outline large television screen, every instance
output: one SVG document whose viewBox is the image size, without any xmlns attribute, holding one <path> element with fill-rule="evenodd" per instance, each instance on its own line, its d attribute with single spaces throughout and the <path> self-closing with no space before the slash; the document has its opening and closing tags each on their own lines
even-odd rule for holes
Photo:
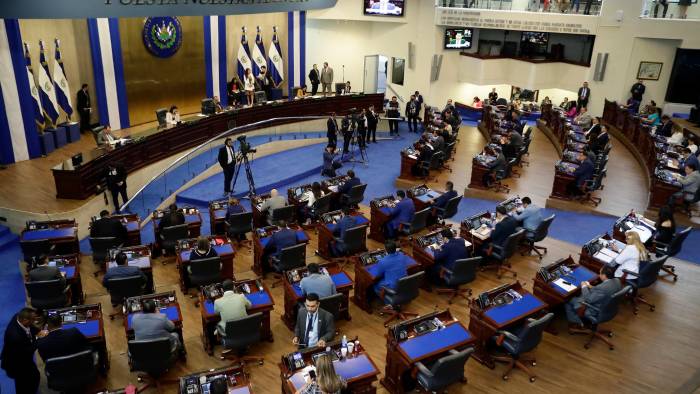
<svg viewBox="0 0 700 394">
<path fill-rule="evenodd" d="M 525 31 L 521 33 L 521 42 L 526 43 L 537 46 L 541 45 L 542 46 L 546 46 L 548 42 L 549 38 L 549 33 L 541 32 L 531 32 Z"/>
<path fill-rule="evenodd" d="M 700 49 L 688 49 L 678 48 L 676 54 L 667 89 L 665 100 L 669 102 L 691 104 L 700 104 Z"/>
<path fill-rule="evenodd" d="M 445 49 L 467 49 L 471 48 L 472 44 L 472 40 L 473 30 L 470 28 L 457 28 L 453 29 L 445 29 L 444 46 Z"/>
<path fill-rule="evenodd" d="M 405 0 L 364 0 L 364 15 L 387 16 L 395 16 L 399 17 L 404 15 L 404 8 Z"/>
</svg>

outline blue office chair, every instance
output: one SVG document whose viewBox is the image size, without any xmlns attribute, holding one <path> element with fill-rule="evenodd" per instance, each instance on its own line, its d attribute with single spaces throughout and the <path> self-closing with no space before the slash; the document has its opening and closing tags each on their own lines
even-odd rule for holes
<svg viewBox="0 0 700 394">
<path fill-rule="evenodd" d="M 440 274 L 442 278 L 445 282 L 448 288 L 440 288 L 436 289 L 438 294 L 446 294 L 451 295 L 447 302 L 451 305 L 455 298 L 462 298 L 469 302 L 472 291 L 470 288 L 462 288 L 462 286 L 475 280 L 477 268 L 482 260 L 482 257 L 474 257 L 455 261 L 452 271 L 443 267 Z"/>
<path fill-rule="evenodd" d="M 45 361 L 45 374 L 47 378 L 47 383 L 49 388 L 60 392 L 83 392 L 89 386 L 94 383 L 97 377 L 97 368 L 92 350 L 87 350 L 66 356 L 51 358 Z"/>
<path fill-rule="evenodd" d="M 449 386 L 460 381 L 465 384 L 468 381 L 464 375 L 464 366 L 475 349 L 471 347 L 461 351 L 458 351 L 454 349 L 450 350 L 448 355 L 440 358 L 427 366 L 422 362 L 415 363 L 415 366 L 418 371 L 416 377 L 418 382 L 423 389 L 430 392 L 438 392 L 444 390 Z"/>
<path fill-rule="evenodd" d="M 407 304 L 419 296 L 419 289 L 425 276 L 425 272 L 419 272 L 412 275 L 405 276 L 398 281 L 397 286 L 395 290 L 383 286 L 383 300 L 390 308 L 385 307 L 380 313 L 380 315 L 386 314 L 391 315 L 384 321 L 384 326 L 388 328 L 388 324 L 394 320 L 405 320 L 409 317 L 418 316 L 417 313 L 402 311 L 402 306 Z"/>
<path fill-rule="evenodd" d="M 655 311 L 655 305 L 651 303 L 639 294 L 639 290 L 649 287 L 656 282 L 660 271 L 668 258 L 668 256 L 663 256 L 641 265 L 638 275 L 626 270 L 622 271 L 629 276 L 631 274 L 636 276 L 636 278 L 631 280 L 626 280 L 625 283 L 633 287 L 631 295 L 633 306 L 633 312 L 636 316 L 638 313 L 638 304 L 641 303 L 649 306 L 651 312 Z"/>
<path fill-rule="evenodd" d="M 681 251 L 683 243 L 693 228 L 689 227 L 675 235 L 669 244 L 664 244 L 657 241 L 655 244 L 655 252 L 657 256 L 666 256 L 673 257 Z M 667 274 L 672 276 L 674 282 L 678 280 L 678 276 L 675 272 L 675 266 L 673 265 L 666 264 L 662 266 L 662 270 Z"/>
<path fill-rule="evenodd" d="M 608 345 L 610 350 L 614 350 L 614 344 L 606 337 L 612 337 L 613 333 L 609 330 L 603 330 L 599 328 L 600 324 L 610 321 L 616 316 L 619 310 L 619 304 L 623 297 L 631 291 L 632 287 L 628 285 L 619 291 L 611 296 L 608 300 L 597 307 L 585 302 L 583 304 L 585 308 L 582 319 L 586 328 L 582 329 L 574 328 L 569 328 L 569 335 L 575 335 L 579 334 L 586 335 L 590 335 L 589 340 L 584 345 L 584 349 L 589 349 L 594 339 L 596 338 L 600 339 Z"/>
<path fill-rule="evenodd" d="M 555 315 L 553 313 L 549 313 L 538 319 L 529 319 L 526 324 L 511 331 L 497 331 L 497 335 L 493 337 L 497 345 L 504 349 L 508 354 L 508 356 L 494 356 L 493 359 L 498 362 L 504 362 L 509 364 L 508 368 L 502 376 L 503 380 L 509 380 L 509 375 L 513 368 L 517 368 L 528 374 L 530 382 L 534 382 L 537 378 L 523 362 L 529 362 L 532 366 L 536 366 L 536 361 L 534 358 L 526 359 L 520 357 L 525 353 L 529 352 L 535 349 L 541 341 L 543 332 Z"/>
</svg>

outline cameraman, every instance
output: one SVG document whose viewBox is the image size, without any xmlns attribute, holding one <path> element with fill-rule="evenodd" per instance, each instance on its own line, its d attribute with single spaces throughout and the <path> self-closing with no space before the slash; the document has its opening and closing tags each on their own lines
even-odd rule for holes
<svg viewBox="0 0 700 394">
<path fill-rule="evenodd" d="M 351 118 L 351 115 L 346 115 L 343 119 L 341 123 L 341 129 L 343 136 L 344 141 L 343 142 L 343 150 L 342 154 L 344 155 L 349 152 L 349 147 L 353 136 L 355 124 L 354 126 L 354 119 Z"/>
<path fill-rule="evenodd" d="M 231 194 L 231 183 L 233 176 L 235 168 L 235 154 L 231 138 L 226 138 L 225 141 L 224 146 L 221 147 L 218 154 L 218 161 L 223 170 L 224 176 L 224 194 Z"/>
</svg>

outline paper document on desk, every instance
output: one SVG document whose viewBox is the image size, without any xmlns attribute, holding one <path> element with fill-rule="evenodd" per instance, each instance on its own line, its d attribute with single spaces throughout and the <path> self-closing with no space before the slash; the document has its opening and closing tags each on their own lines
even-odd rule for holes
<svg viewBox="0 0 700 394">
<path fill-rule="evenodd" d="M 334 186 L 329 186 L 328 188 L 331 192 L 336 193 L 338 192 L 339 188 L 337 185 L 332 185 Z"/>
<path fill-rule="evenodd" d="M 567 293 L 577 289 L 577 286 L 570 284 L 565 283 L 565 279 L 559 278 L 551 282 L 553 283 L 559 287 L 567 292 Z"/>
<path fill-rule="evenodd" d="M 470 231 L 472 235 L 482 240 L 483 240 L 487 239 L 490 235 L 490 229 L 487 227 L 482 227 L 480 228 L 475 230 L 473 229 Z"/>
<path fill-rule="evenodd" d="M 465 239 L 463 239 L 465 246 L 466 247 L 468 248 L 472 246 L 472 243 L 471 243 Z"/>
<path fill-rule="evenodd" d="M 410 158 L 411 159 L 416 160 L 419 158 L 415 155 L 408 155 L 406 156 Z"/>
<path fill-rule="evenodd" d="M 615 252 L 610 249 L 604 248 L 603 248 L 593 256 L 595 258 L 607 264 L 613 261 L 618 255 L 619 254 Z"/>
<path fill-rule="evenodd" d="M 625 226 L 631 230 L 628 231 L 631 231 L 636 232 L 639 236 L 642 243 L 646 243 L 651 237 L 652 235 L 652 231 L 648 228 L 646 226 L 640 225 L 635 225 L 635 224 L 631 222 L 627 222 Z"/>
</svg>

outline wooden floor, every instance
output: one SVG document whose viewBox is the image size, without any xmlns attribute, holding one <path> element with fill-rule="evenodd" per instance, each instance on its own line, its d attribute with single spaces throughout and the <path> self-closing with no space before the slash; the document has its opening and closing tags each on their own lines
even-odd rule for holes
<svg viewBox="0 0 700 394">
<path fill-rule="evenodd" d="M 655 312 L 642 308 L 638 316 L 634 316 L 629 306 L 623 307 L 617 318 L 608 325 L 615 331 L 616 350 L 610 351 L 600 342 L 587 351 L 583 347 L 583 338 L 562 334 L 555 336 L 546 333 L 543 341 L 535 351 L 538 361 L 534 370 L 538 376 L 536 383 L 530 383 L 524 374 L 516 370 L 507 383 L 501 380 L 502 364 L 492 371 L 471 359 L 465 367 L 469 385 L 452 387 L 450 392 L 514 392 L 533 391 L 549 393 L 573 392 L 580 393 L 612 392 L 627 393 L 673 392 L 697 373 L 700 365 L 700 343 L 697 339 L 700 311 L 700 266 L 675 260 L 680 278 L 677 283 L 661 280 L 644 293 L 657 307 Z M 202 331 L 199 310 L 180 292 L 174 264 L 165 265 L 155 262 L 154 277 L 157 291 L 177 290 L 184 317 L 184 334 L 188 355 L 187 362 L 178 364 L 165 378 L 174 378 L 192 372 L 226 365 L 215 357 L 208 356 L 203 350 L 201 338 Z M 282 324 L 283 302 L 282 288 L 271 289 L 276 303 L 271 320 L 275 343 L 262 343 L 252 349 L 250 353 L 265 356 L 265 365 L 250 368 L 254 391 L 258 393 L 279 393 L 280 381 L 278 363 L 282 355 L 295 349 L 291 342 L 292 333 Z M 514 194 L 531 196 L 536 204 L 543 204 L 551 189 L 556 152 L 543 134 L 535 132 L 531 149 L 530 166 L 521 170 L 523 177 L 509 181 Z M 611 213 L 618 214 L 643 205 L 642 188 L 625 183 L 630 173 L 639 174 L 636 162 L 621 144 L 615 144 L 603 197 Z M 383 373 L 386 354 L 386 331 L 378 314 L 369 315 L 351 304 L 352 321 L 337 324 L 341 334 L 357 335 Z M 121 320 L 105 320 L 111 367 L 107 379 L 98 382 L 98 388 L 117 388 L 136 382 L 136 375 L 129 372 L 126 353 L 126 340 Z M 471 167 L 471 159 L 486 143 L 476 129 L 465 127 L 461 133 L 453 173 L 442 174 L 435 186 L 441 188 L 445 180 L 452 179 L 459 191 L 467 185 Z M 101 302 L 106 312 L 111 310 L 108 294 L 101 285 L 101 278 L 90 275 L 94 268 L 88 255 L 83 260 L 82 277 L 87 303 Z M 520 280 L 527 289 L 532 289 L 532 281 L 540 263 L 535 257 L 517 257 L 512 262 Z M 569 255 L 576 259 L 581 247 L 548 238 L 542 244 L 550 249 L 544 264 Z M 407 309 L 421 313 L 448 307 L 444 298 L 421 290 L 421 295 Z M 251 267 L 252 255 L 248 248 L 236 252 L 235 275 L 239 278 L 252 277 Z M 475 294 L 503 283 L 508 279 L 497 280 L 493 272 L 480 273 L 472 285 Z M 450 306 L 456 317 L 468 325 L 468 309 L 465 302 Z M 307 251 L 309 262 L 317 260 L 313 253 L 316 246 L 316 236 L 310 233 L 312 239 Z M 170 384 L 163 392 L 172 393 L 177 388 Z M 369 240 L 368 248 L 380 248 L 379 244 Z M 560 317 L 557 324 L 563 330 L 565 322 Z M 688 393 L 698 389 L 692 384 Z M 270 287 L 272 280 L 265 280 Z"/>
</svg>

